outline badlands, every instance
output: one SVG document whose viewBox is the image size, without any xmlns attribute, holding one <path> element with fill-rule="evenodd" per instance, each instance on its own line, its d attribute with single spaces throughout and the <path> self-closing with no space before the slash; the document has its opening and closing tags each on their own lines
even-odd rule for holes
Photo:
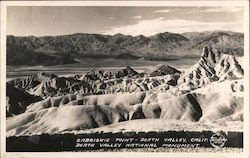
<svg viewBox="0 0 250 158">
<path fill-rule="evenodd" d="M 244 82 L 243 58 L 236 55 L 226 54 L 222 53 L 212 46 L 206 45 L 203 49 L 198 63 L 194 65 L 184 72 L 182 72 L 166 64 L 159 65 L 146 72 L 137 72 L 129 66 L 119 71 L 92 70 L 82 75 L 74 75 L 67 77 L 59 76 L 42 72 L 32 76 L 14 79 L 6 83 L 6 100 L 7 104 L 6 108 L 7 122 L 7 137 L 41 134 L 45 133 L 56 134 L 71 132 L 82 132 L 91 130 L 98 131 L 113 131 L 130 130 L 135 131 L 152 130 L 156 131 L 161 130 L 204 130 L 209 129 L 238 130 L 242 132 L 243 128 Z"/>
</svg>

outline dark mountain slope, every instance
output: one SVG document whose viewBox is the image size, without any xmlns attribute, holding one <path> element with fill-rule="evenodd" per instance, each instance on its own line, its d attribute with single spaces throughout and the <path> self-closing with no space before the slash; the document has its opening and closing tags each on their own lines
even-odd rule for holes
<svg viewBox="0 0 250 158">
<path fill-rule="evenodd" d="M 137 59 L 142 57 L 145 59 L 168 57 L 179 56 L 200 56 L 200 51 L 204 45 L 212 45 L 218 49 L 221 53 L 230 54 L 243 55 L 243 41 L 244 37 L 243 34 L 239 33 L 220 31 L 215 32 L 192 33 L 176 34 L 167 32 L 154 35 L 155 36 L 146 37 L 142 35 L 133 37 L 128 35 L 118 34 L 112 36 L 108 35 L 92 34 L 84 34 L 80 33 L 76 34 L 60 36 L 51 36 L 37 37 L 31 36 L 23 37 L 7 36 L 7 65 L 52 65 L 73 63 L 77 61 L 76 58 L 89 57 L 99 58 L 108 57 L 123 59 Z"/>
<path fill-rule="evenodd" d="M 6 86 L 6 103 L 7 101 L 6 110 L 6 116 L 8 117 L 22 113 L 25 111 L 27 106 L 32 103 L 42 100 L 42 98 L 38 96 L 30 95 L 29 93 L 22 89 L 20 89 L 11 85 L 7 83 Z"/>
<path fill-rule="evenodd" d="M 223 53 L 224 54 L 231 54 L 239 56 L 242 56 L 244 53 L 244 34 L 235 32 L 225 31 L 212 31 L 208 32 L 193 32 L 183 33 L 182 35 L 189 39 L 189 45 L 190 43 L 189 49 L 196 50 L 200 50 L 206 45 L 211 45 L 219 51 Z"/>
</svg>

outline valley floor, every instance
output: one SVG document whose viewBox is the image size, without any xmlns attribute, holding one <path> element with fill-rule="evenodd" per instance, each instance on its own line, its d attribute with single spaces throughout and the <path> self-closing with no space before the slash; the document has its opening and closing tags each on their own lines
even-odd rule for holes
<svg viewBox="0 0 250 158">
<path fill-rule="evenodd" d="M 168 65 L 172 66 L 182 71 L 186 70 L 188 68 L 199 60 L 200 59 L 196 57 L 190 58 L 179 57 L 181 58 L 175 59 L 177 60 L 163 61 L 152 61 L 140 59 L 136 60 L 127 59 L 99 58 L 100 59 L 87 58 L 81 59 L 81 63 L 68 64 L 52 66 L 7 66 L 7 80 L 14 79 L 14 78 L 23 77 L 36 74 L 37 73 L 43 71 L 41 72 L 51 73 L 62 76 L 67 75 L 73 75 L 86 73 L 92 69 L 116 70 L 118 70 L 129 65 L 139 72 L 145 71 L 160 64 L 164 64 L 168 63 Z"/>
</svg>

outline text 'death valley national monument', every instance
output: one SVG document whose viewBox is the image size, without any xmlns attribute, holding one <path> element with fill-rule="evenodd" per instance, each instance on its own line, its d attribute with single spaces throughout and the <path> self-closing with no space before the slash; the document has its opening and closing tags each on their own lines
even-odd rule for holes
<svg viewBox="0 0 250 158">
<path fill-rule="evenodd" d="M 244 7 L 230 6 L 212 6 L 192 7 L 164 6 L 158 7 L 146 6 L 29 6 L 7 6 L 6 61 L 6 148 L 7 152 L 108 152 L 200 152 L 239 153 L 243 152 L 244 125 L 244 71 L 244 55 L 244 32 Z"/>
</svg>

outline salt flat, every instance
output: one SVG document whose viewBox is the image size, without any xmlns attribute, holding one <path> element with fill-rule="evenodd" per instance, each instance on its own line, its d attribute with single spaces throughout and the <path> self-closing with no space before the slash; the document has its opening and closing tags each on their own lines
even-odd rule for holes
<svg viewBox="0 0 250 158">
<path fill-rule="evenodd" d="M 183 71 L 184 70 L 188 68 L 199 60 L 199 57 L 193 58 L 186 58 L 180 57 L 176 59 L 178 60 L 160 61 L 139 60 L 123 59 L 103 58 L 95 59 L 91 58 L 87 58 L 81 59 L 81 63 L 68 64 L 52 66 L 7 66 L 7 80 L 13 79 L 14 78 L 23 77 L 36 74 L 36 73 L 40 72 L 53 73 L 60 76 L 82 74 L 92 69 L 116 70 L 117 70 L 127 66 L 128 65 L 132 67 L 137 71 L 139 72 L 147 70 L 159 64 L 167 64 L 176 68 Z"/>
</svg>

